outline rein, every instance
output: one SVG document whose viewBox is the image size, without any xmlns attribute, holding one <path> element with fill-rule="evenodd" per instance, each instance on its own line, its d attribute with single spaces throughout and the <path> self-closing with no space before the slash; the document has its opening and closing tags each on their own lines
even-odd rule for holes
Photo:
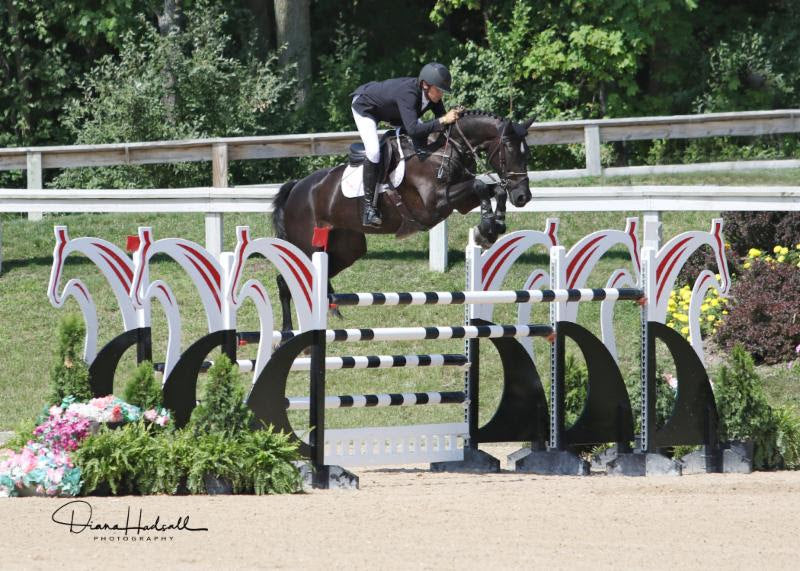
<svg viewBox="0 0 800 571">
<path fill-rule="evenodd" d="M 504 191 L 507 191 L 509 182 L 510 176 L 527 176 L 527 172 L 506 171 L 507 162 L 506 157 L 505 143 L 510 139 L 505 135 L 509 122 L 504 120 L 502 129 L 498 133 L 497 142 L 494 147 L 487 155 L 487 162 L 490 162 L 494 155 L 500 152 L 500 171 L 498 174 L 500 179 L 499 184 Z M 469 152 L 477 164 L 478 155 L 478 150 L 472 145 L 459 124 L 457 119 L 454 124 L 462 140 L 466 145 Z M 452 124 L 445 135 L 448 143 L 452 143 L 460 152 L 465 152 L 459 148 L 455 140 L 451 135 Z M 465 168 L 468 174 L 474 177 L 479 176 Z"/>
</svg>

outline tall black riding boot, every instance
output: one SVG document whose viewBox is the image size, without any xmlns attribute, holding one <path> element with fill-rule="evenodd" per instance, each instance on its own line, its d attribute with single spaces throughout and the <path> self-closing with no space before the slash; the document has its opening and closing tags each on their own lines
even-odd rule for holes
<svg viewBox="0 0 800 571">
<path fill-rule="evenodd" d="M 382 222 L 375 198 L 377 180 L 378 178 L 379 164 L 373 163 L 367 159 L 363 164 L 363 181 L 364 191 L 363 204 L 362 225 L 370 227 L 380 227 Z"/>
</svg>

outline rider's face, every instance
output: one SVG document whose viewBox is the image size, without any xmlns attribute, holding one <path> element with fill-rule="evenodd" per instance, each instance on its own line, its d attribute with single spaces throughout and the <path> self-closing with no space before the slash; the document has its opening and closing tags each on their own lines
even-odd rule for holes
<svg viewBox="0 0 800 571">
<path fill-rule="evenodd" d="M 438 103 L 442 99 L 443 93 L 440 89 L 435 86 L 429 85 L 426 94 L 429 100 L 434 103 Z"/>
</svg>

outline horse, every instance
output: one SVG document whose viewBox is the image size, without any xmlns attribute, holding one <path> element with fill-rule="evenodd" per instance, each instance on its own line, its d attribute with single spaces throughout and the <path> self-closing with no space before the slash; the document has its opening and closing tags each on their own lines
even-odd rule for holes
<svg viewBox="0 0 800 571">
<path fill-rule="evenodd" d="M 361 198 L 346 198 L 339 189 L 346 165 L 319 170 L 302 179 L 290 181 L 282 185 L 273 203 L 272 222 L 276 237 L 289 241 L 310 256 L 317 248 L 311 243 L 315 227 L 328 228 L 329 278 L 333 278 L 361 258 L 367 251 L 366 234 L 393 234 L 404 237 L 418 231 L 429 230 L 444 220 L 455 210 L 465 214 L 481 205 L 481 220 L 476 233 L 478 244 L 489 245 L 505 230 L 506 199 L 519 208 L 531 199 L 527 173 L 528 148 L 525 138 L 533 119 L 518 123 L 485 111 L 465 110 L 457 120 L 431 144 L 418 148 L 406 137 L 402 138 L 402 159 L 397 151 L 392 152 L 388 167 L 383 169 L 383 178 L 402 160 L 406 161 L 404 178 L 398 186 L 378 195 L 383 221 L 379 228 L 366 227 L 361 224 Z M 284 331 L 292 330 L 291 293 L 280 275 L 277 279 L 282 309 Z M 499 183 L 487 184 L 476 178 L 477 158 L 483 153 L 499 178 Z M 496 200 L 496 210 L 492 211 L 491 198 Z M 329 281 L 329 292 L 334 293 Z"/>
</svg>

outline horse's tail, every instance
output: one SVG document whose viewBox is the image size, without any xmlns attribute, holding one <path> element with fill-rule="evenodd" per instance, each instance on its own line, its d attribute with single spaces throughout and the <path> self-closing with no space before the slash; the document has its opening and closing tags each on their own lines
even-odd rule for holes
<svg viewBox="0 0 800 571">
<path fill-rule="evenodd" d="M 272 224 L 274 233 L 277 238 L 286 239 L 286 233 L 284 223 L 284 209 L 290 193 L 298 181 L 293 180 L 283 184 L 280 188 L 278 193 L 273 202 Z"/>
</svg>

